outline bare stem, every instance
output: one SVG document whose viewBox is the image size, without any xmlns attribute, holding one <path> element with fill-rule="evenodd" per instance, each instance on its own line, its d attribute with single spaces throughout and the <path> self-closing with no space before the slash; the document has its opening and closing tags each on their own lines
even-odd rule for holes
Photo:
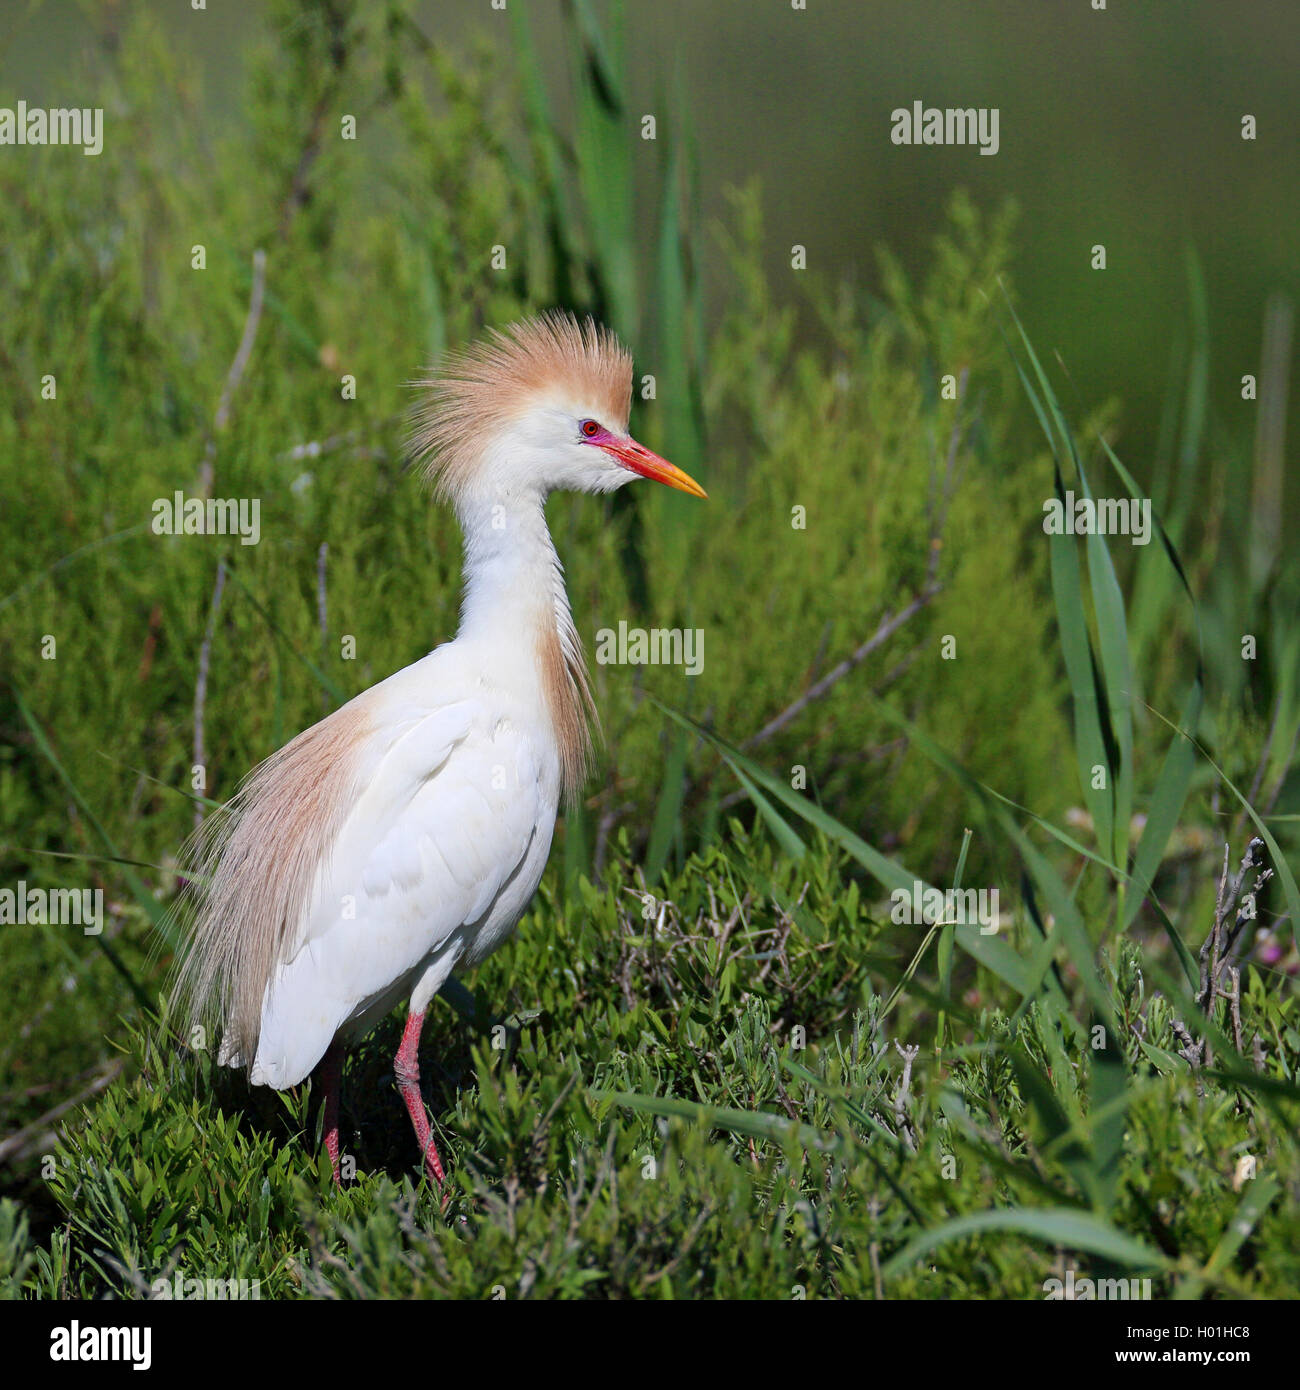
<svg viewBox="0 0 1300 1390">
<path fill-rule="evenodd" d="M 216 438 L 228 425 L 234 395 L 245 373 L 261 318 L 265 283 L 266 254 L 261 248 L 254 251 L 252 287 L 249 306 L 240 342 L 227 374 L 222 393 L 207 441 L 197 489 L 199 495 L 205 498 L 212 496 L 215 468 Z"/>
<path fill-rule="evenodd" d="M 211 646 L 214 636 L 216 619 L 224 587 L 226 571 L 224 558 L 218 561 L 217 573 L 206 631 L 200 650 L 195 694 L 194 715 L 193 764 L 196 768 L 204 768 L 203 779 L 205 790 L 208 784 L 205 765 L 204 719 Z M 204 809 L 201 802 L 196 802 L 194 813 L 194 821 L 196 829 L 203 823 Z"/>
</svg>

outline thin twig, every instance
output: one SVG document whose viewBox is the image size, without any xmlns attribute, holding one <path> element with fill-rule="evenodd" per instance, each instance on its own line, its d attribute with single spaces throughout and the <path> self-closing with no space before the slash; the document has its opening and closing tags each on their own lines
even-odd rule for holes
<svg viewBox="0 0 1300 1390">
<path fill-rule="evenodd" d="M 0 1163 L 17 1160 L 39 1150 L 42 1144 L 53 1136 L 50 1126 L 69 1110 L 105 1089 L 122 1071 L 124 1063 L 121 1059 L 111 1059 L 90 1084 L 0 1142 Z"/>
<path fill-rule="evenodd" d="M 310 195 L 309 174 L 320 153 L 325 119 L 338 91 L 337 73 L 330 85 L 318 99 L 311 116 L 307 135 L 291 179 L 289 189 L 282 204 L 277 230 L 277 234 L 282 241 L 286 239 L 291 225 L 298 211 L 308 202 Z"/>
<path fill-rule="evenodd" d="M 1240 969 L 1229 966 L 1228 975 L 1231 982 L 1231 987 L 1227 994 L 1229 1005 L 1230 1018 L 1233 1026 L 1234 1046 L 1238 1054 L 1242 1054 L 1242 1026 L 1240 1010 L 1241 997 L 1240 988 Z"/>
<path fill-rule="evenodd" d="M 903 1074 L 894 1103 L 894 1111 L 900 1134 L 911 1152 L 916 1153 L 915 1135 L 908 1116 L 907 1103 L 910 1093 L 911 1077 L 913 1064 L 919 1052 L 919 1046 L 903 1047 L 896 1039 L 894 1044 L 904 1064 Z"/>
<path fill-rule="evenodd" d="M 208 785 L 205 762 L 204 718 L 211 647 L 215 631 L 216 620 L 225 582 L 225 558 L 218 561 L 217 573 L 206 631 L 200 650 L 196 685 L 194 711 L 193 767 L 203 769 L 203 789 L 206 793 Z M 203 801 L 195 801 L 194 822 L 196 830 L 202 824 L 204 817 Z"/>
<path fill-rule="evenodd" d="M 1271 815 L 1290 772 L 1296 756 L 1297 748 L 1300 743 L 1300 723 L 1297 723 L 1287 755 L 1283 761 L 1278 776 L 1270 793 L 1263 807 L 1263 814 L 1267 816 Z"/>
<path fill-rule="evenodd" d="M 859 665 L 912 617 L 931 602 L 942 587 L 936 583 L 923 589 L 896 615 L 887 614 L 874 633 L 847 658 L 799 697 L 742 745 L 746 750 L 765 741 L 795 719 L 808 705 L 821 698 L 836 684 Z"/>
<path fill-rule="evenodd" d="M 1231 964 L 1231 953 L 1247 924 L 1256 919 L 1255 899 L 1259 891 L 1273 875 L 1272 868 L 1263 867 L 1264 841 L 1256 836 L 1248 844 L 1235 877 L 1230 874 L 1230 847 L 1225 843 L 1223 865 L 1217 890 L 1214 920 L 1198 954 L 1199 968 L 1199 987 L 1195 996 L 1196 1005 L 1207 1020 L 1213 1021 L 1218 999 L 1227 1000 L 1235 1048 L 1239 1054 L 1242 1048 L 1242 1029 L 1240 1015 L 1240 970 Z M 1182 1020 L 1174 1018 L 1170 1026 L 1181 1044 L 1179 1052 L 1193 1069 L 1209 1066 L 1214 1058 L 1208 1033 L 1194 1040 Z M 1247 875 L 1253 870 L 1259 870 L 1246 899 L 1241 899 Z M 1231 987 L 1226 989 L 1220 976 L 1225 970 Z"/>
<path fill-rule="evenodd" d="M 953 489 L 953 481 L 963 428 L 962 409 L 968 376 L 968 369 L 962 368 L 957 389 L 957 411 L 947 449 L 944 483 L 937 504 L 931 510 L 926 578 L 921 588 L 898 614 L 886 613 L 874 633 L 851 654 L 742 744 L 742 748 L 748 750 L 765 741 L 790 723 L 810 704 L 819 699 L 882 645 L 895 632 L 933 600 L 943 587 L 938 575 L 943 536 Z"/>
<path fill-rule="evenodd" d="M 261 317 L 265 284 L 266 254 L 259 247 L 253 254 L 253 275 L 249 306 L 241 339 L 227 374 L 222 393 L 207 441 L 197 489 L 199 495 L 206 498 L 211 496 L 214 483 L 216 436 L 228 426 L 234 395 L 246 370 Z"/>
<path fill-rule="evenodd" d="M 328 658 L 328 630 L 326 570 L 328 551 L 328 542 L 322 542 L 318 550 L 317 575 L 317 597 L 318 619 L 321 636 L 323 657 Z M 329 703 L 328 692 L 322 690 L 321 694 L 323 707 L 328 711 Z"/>
<path fill-rule="evenodd" d="M 880 1260 L 880 1249 L 878 1240 L 873 1239 L 869 1242 L 868 1251 L 870 1264 L 872 1271 L 876 1299 L 881 1302 L 885 1298 Z M 871 1217 L 874 1230 L 880 1211 L 880 1203 L 878 1198 L 872 1197 L 868 1203 L 868 1209 Z"/>
<path fill-rule="evenodd" d="M 328 542 L 322 542 L 318 550 L 317 579 L 317 596 L 318 620 L 323 644 L 328 643 L 327 601 L 326 570 L 328 551 Z"/>
<path fill-rule="evenodd" d="M 1265 775 L 1274 738 L 1276 734 L 1281 711 L 1281 695 L 1275 701 L 1269 727 L 1262 747 L 1257 766 L 1245 800 L 1252 806 L 1257 805 L 1261 785 Z M 1246 813 L 1244 806 L 1238 818 L 1238 827 L 1243 826 Z"/>
<path fill-rule="evenodd" d="M 315 459 L 341 448 L 359 444 L 367 436 L 401 423 L 406 418 L 404 413 L 399 412 L 374 421 L 366 425 L 320 439 L 306 441 L 284 451 L 278 456 L 283 460 L 293 462 Z M 386 451 L 379 450 L 380 454 L 387 458 Z"/>
</svg>

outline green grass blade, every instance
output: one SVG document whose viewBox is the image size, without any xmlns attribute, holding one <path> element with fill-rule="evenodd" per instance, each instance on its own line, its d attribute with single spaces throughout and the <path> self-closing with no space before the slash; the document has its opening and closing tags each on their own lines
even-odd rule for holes
<svg viewBox="0 0 1300 1390">
<path fill-rule="evenodd" d="M 1202 1272 L 1208 1278 L 1219 1274 L 1234 1257 L 1281 1189 L 1281 1185 L 1276 1178 L 1269 1176 L 1251 1180 L 1236 1209 Z"/>
<path fill-rule="evenodd" d="M 922 1256 L 953 1240 L 991 1232 L 1010 1232 L 1049 1244 L 1087 1252 L 1112 1260 L 1124 1267 L 1162 1269 L 1169 1263 L 1164 1257 L 1141 1242 L 1092 1215 L 1067 1208 L 1042 1210 L 1009 1209 L 977 1212 L 947 1221 L 915 1238 L 887 1261 L 882 1270 L 884 1277 L 900 1274 Z"/>
<path fill-rule="evenodd" d="M 951 998 L 951 970 L 953 954 L 955 924 L 945 924 L 942 930 L 936 955 L 938 968 L 940 993 L 946 999 Z M 961 888 L 968 853 L 973 831 L 966 827 L 953 878 L 954 893 Z M 937 1046 L 942 1046 L 945 1019 L 941 1012 L 938 1022 Z"/>
<path fill-rule="evenodd" d="M 121 866 L 122 874 L 138 904 L 154 927 L 168 934 L 168 943 L 175 949 L 177 940 L 164 923 L 164 910 L 134 872 L 62 764 L 41 726 L 32 713 L 19 689 L 12 685 L 15 702 L 39 749 L 97 833 L 111 855 Z M 101 932 L 90 938 L 125 982 L 137 1004 L 145 1014 L 154 1013 L 154 1007 L 145 991 L 112 945 Z"/>
<path fill-rule="evenodd" d="M 1103 686 L 1100 668 L 1092 647 L 1083 601 L 1083 584 L 1074 536 L 1056 532 L 1049 536 L 1050 574 L 1062 651 L 1073 700 L 1076 759 L 1083 798 L 1092 815 L 1097 842 L 1121 865 L 1127 855 L 1115 853 L 1118 837 L 1116 795 L 1122 777 L 1121 748 L 1110 727 L 1108 702 L 1098 699 Z M 1007 306 L 1036 377 L 1037 389 L 1013 354 L 1016 369 L 1049 444 L 1054 460 L 1054 488 L 1063 513 L 1066 509 L 1066 486 L 1062 468 L 1062 457 L 1070 457 L 1085 494 L 1087 489 L 1074 441 L 1049 380 L 1008 296 Z M 1094 787 L 1095 770 L 1106 769 L 1106 788 Z M 1109 665 L 1114 668 L 1120 663 L 1111 632 Z M 1114 598 L 1102 584 L 1108 606 Z M 1124 690 L 1131 690 L 1131 681 L 1126 680 Z"/>
<path fill-rule="evenodd" d="M 747 774 L 729 756 L 726 761 L 753 801 L 760 814 L 785 853 L 796 860 L 802 859 L 807 847 L 797 834 L 780 815 L 769 799 L 758 788 Z"/>
<path fill-rule="evenodd" d="M 1053 915 L 1081 982 L 1101 1021 L 1109 1028 L 1113 1027 L 1110 1000 L 1096 967 L 1093 947 L 1082 918 L 1063 881 L 997 799 L 986 796 L 981 784 L 930 737 L 883 702 L 875 701 L 876 707 L 885 718 L 902 729 L 918 749 L 958 780 L 977 801 L 987 807 L 1009 838 L 1013 841 Z"/>
<path fill-rule="evenodd" d="M 1072 696 L 1076 759 L 1082 796 L 1092 816 L 1096 840 L 1108 856 L 1114 855 L 1115 835 L 1114 777 L 1116 757 L 1103 722 L 1103 707 L 1098 698 L 1097 661 L 1092 649 L 1082 595 L 1082 576 L 1074 537 L 1055 533 L 1049 537 L 1050 574 L 1062 655 Z M 1065 500 L 1064 482 L 1058 462 L 1055 469 L 1055 489 L 1063 507 Z M 1105 769 L 1106 787 L 1095 786 L 1098 768 Z"/>
<path fill-rule="evenodd" d="M 656 883 L 663 873 L 675 843 L 680 841 L 683 806 L 687 787 L 686 766 L 690 735 L 678 728 L 673 733 L 644 860 L 644 867 L 647 883 Z"/>
<path fill-rule="evenodd" d="M 1089 1187 L 1095 1212 L 1100 1216 L 1111 1210 L 1115 1202 L 1119 1183 L 1128 1105 L 1128 1062 L 1113 1031 L 1105 1029 L 1104 1047 L 1092 1050 L 1092 1063 L 1089 1081 L 1089 1110 L 1093 1120 Z"/>
<path fill-rule="evenodd" d="M 1126 867 L 1133 791 L 1133 679 L 1130 661 L 1124 601 L 1105 537 L 1094 530 L 1086 536 L 1086 549 L 1100 655 L 1100 671 L 1103 677 L 1109 722 L 1116 746 L 1111 752 L 1110 778 L 1113 790 L 1113 841 L 1111 852 L 1116 863 Z M 1078 477 L 1085 496 L 1091 497 L 1085 473 L 1080 464 Z M 1118 887 L 1122 899 L 1123 880 Z"/>
<path fill-rule="evenodd" d="M 709 1105 L 689 1100 L 591 1088 L 588 1093 L 593 1099 L 656 1115 L 687 1120 L 700 1125 L 783 1145 L 793 1143 L 820 1151 L 832 1151 L 843 1146 L 841 1136 L 771 1114 Z"/>
<path fill-rule="evenodd" d="M 1127 897 L 1118 922 L 1121 933 L 1130 926 L 1153 884 L 1156 872 L 1181 814 L 1195 765 L 1195 748 L 1190 736 L 1178 732 L 1171 741 L 1150 800 L 1146 823 L 1139 841 L 1133 867 L 1133 891 Z M 1199 722 L 1203 699 L 1203 686 L 1198 672 L 1181 719 L 1181 728 L 1195 731 Z"/>
<path fill-rule="evenodd" d="M 882 854 L 817 806 L 789 788 L 732 745 L 694 721 L 650 697 L 664 713 L 693 730 L 720 752 L 734 771 L 743 770 L 750 782 L 815 827 L 844 849 L 890 892 L 901 890 L 910 896 L 918 879 L 901 865 Z M 954 939 L 969 955 L 1023 995 L 1029 986 L 1031 976 L 1026 964 L 1012 948 L 995 937 L 982 935 L 977 927 L 965 924 L 956 928 Z"/>
</svg>

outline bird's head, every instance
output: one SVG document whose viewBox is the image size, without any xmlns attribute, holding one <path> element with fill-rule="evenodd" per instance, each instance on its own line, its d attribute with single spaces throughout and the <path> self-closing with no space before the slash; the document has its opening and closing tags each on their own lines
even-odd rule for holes
<svg viewBox="0 0 1300 1390">
<path fill-rule="evenodd" d="M 492 332 L 487 339 L 445 359 L 417 385 L 424 393 L 414 413 L 410 444 L 428 479 L 459 508 L 474 500 L 486 502 L 566 490 L 600 493 L 613 490 L 641 475 L 702 498 L 707 494 L 688 474 L 633 440 L 627 432 L 632 386 L 632 358 L 612 334 L 588 319 L 583 324 L 567 313 L 551 313 Z"/>
</svg>

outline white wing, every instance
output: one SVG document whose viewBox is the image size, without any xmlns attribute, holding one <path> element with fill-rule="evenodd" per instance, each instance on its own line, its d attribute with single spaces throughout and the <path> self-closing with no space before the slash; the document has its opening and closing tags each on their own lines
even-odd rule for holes
<svg viewBox="0 0 1300 1390">
<path fill-rule="evenodd" d="M 266 992 L 252 1081 L 284 1088 L 307 1076 L 341 1027 L 393 1004 L 434 967 L 431 995 L 479 933 L 509 931 L 531 896 L 549 848 L 556 806 L 555 770 L 546 768 L 537 740 L 518 722 L 488 713 L 483 699 L 468 698 L 431 711 L 416 705 L 387 710 L 378 752 L 375 735 L 360 756 L 367 767 L 363 792 L 318 871 L 311 903 L 296 931 L 290 931 Z"/>
</svg>

